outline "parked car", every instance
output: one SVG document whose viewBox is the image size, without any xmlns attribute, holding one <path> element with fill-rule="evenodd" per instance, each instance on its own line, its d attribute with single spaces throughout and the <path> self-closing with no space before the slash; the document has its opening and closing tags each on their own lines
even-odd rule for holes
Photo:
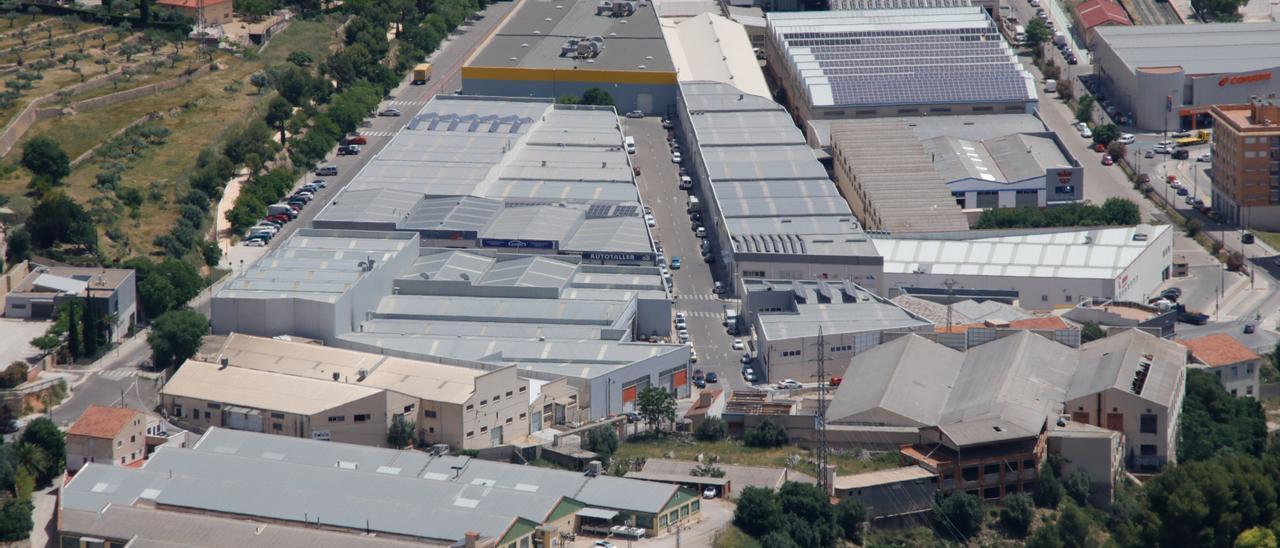
<svg viewBox="0 0 1280 548">
<path fill-rule="evenodd" d="M 742 339 L 738 338 L 734 338 L 732 345 L 732 350 L 744 350 L 745 346 Z"/>
<path fill-rule="evenodd" d="M 1244 333 L 1249 334 L 1255 333 L 1256 327 L 1254 323 L 1245 323 L 1243 331 Z"/>
<path fill-rule="evenodd" d="M 1079 131 L 1080 137 L 1087 139 L 1091 139 L 1093 135 L 1091 129 L 1086 126 Z"/>
<path fill-rule="evenodd" d="M 651 214 L 645 214 L 644 218 L 648 227 L 656 227 L 656 222 L 655 217 Z"/>
<path fill-rule="evenodd" d="M 1190 193 L 1186 187 L 1178 187 L 1176 190 L 1177 195 L 1182 196 L 1186 196 Z"/>
<path fill-rule="evenodd" d="M 704 499 L 712 499 L 716 498 L 717 492 L 716 488 L 712 486 L 709 486 L 704 489 L 702 495 Z"/>
<path fill-rule="evenodd" d="M 674 256 L 670 262 L 670 268 L 673 270 L 677 270 L 681 268 L 681 258 L 678 256 Z"/>
<path fill-rule="evenodd" d="M 244 241 L 244 244 L 249 247 L 262 247 L 266 245 L 266 240 L 264 239 L 250 237 Z"/>
<path fill-rule="evenodd" d="M 779 389 L 799 389 L 803 388 L 802 384 L 792 379 L 785 379 L 777 384 Z"/>
<path fill-rule="evenodd" d="M 1204 153 L 1197 157 L 1197 162 L 1212 163 L 1212 153 Z"/>
<path fill-rule="evenodd" d="M 630 423 L 643 422 L 643 417 L 639 413 L 633 412 L 628 412 L 623 414 L 626 416 L 627 422 Z"/>
<path fill-rule="evenodd" d="M 740 363 L 744 364 L 749 364 L 752 360 L 750 353 L 744 353 L 740 358 Z"/>
<path fill-rule="evenodd" d="M 349 136 L 345 138 L 345 144 L 367 145 L 367 139 L 364 135 L 355 134 Z"/>
<path fill-rule="evenodd" d="M 748 368 L 743 370 L 743 377 L 747 382 L 754 383 L 756 379 L 756 377 L 753 370 Z"/>
<path fill-rule="evenodd" d="M 672 163 L 678 164 L 682 162 L 682 154 L 678 151 L 673 151 L 671 157 Z"/>
<path fill-rule="evenodd" d="M 841 385 L 842 381 L 842 377 L 836 376 L 829 379 L 829 385 L 833 387 L 837 387 Z"/>
<path fill-rule="evenodd" d="M 380 112 L 379 115 L 385 117 L 397 117 L 401 116 L 401 112 L 395 108 L 387 108 Z"/>
<path fill-rule="evenodd" d="M 1131 144 L 1135 142 L 1136 138 L 1135 134 L 1124 133 L 1118 138 L 1118 142 L 1125 144 Z"/>
<path fill-rule="evenodd" d="M 1143 154 L 1144 158 L 1154 158 L 1155 154 L 1154 149 L 1146 149 Z"/>
<path fill-rule="evenodd" d="M 1242 243 L 1247 244 L 1253 244 L 1255 240 L 1254 234 L 1248 232 L 1242 233 L 1241 239 Z"/>
<path fill-rule="evenodd" d="M 714 383 L 718 382 L 718 377 L 717 373 L 713 372 L 708 372 L 705 378 L 705 382 L 710 383 Z"/>
<path fill-rule="evenodd" d="M 1101 164 L 1105 166 L 1109 166 L 1113 165 L 1114 161 L 1112 159 L 1110 155 L 1104 155 L 1101 160 Z"/>
<path fill-rule="evenodd" d="M 326 181 L 322 179 L 317 179 L 312 181 L 309 184 L 314 186 L 320 189 L 323 189 L 327 187 Z"/>
<path fill-rule="evenodd" d="M 625 116 L 628 118 L 643 118 L 644 116 L 643 111 L 637 110 L 633 110 L 626 113 Z"/>
<path fill-rule="evenodd" d="M 664 117 L 661 124 L 664 129 L 671 129 L 674 127 L 674 123 L 669 119 L 665 119 Z"/>
<path fill-rule="evenodd" d="M 1168 154 L 1173 151 L 1174 145 L 1171 141 L 1162 141 L 1154 146 L 1151 150 L 1155 153 L 1160 154 Z"/>
</svg>

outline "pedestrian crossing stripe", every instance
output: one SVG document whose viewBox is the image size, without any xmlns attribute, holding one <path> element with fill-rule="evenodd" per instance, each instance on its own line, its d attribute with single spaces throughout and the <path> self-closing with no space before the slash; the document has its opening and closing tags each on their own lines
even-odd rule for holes
<svg viewBox="0 0 1280 548">
<path fill-rule="evenodd" d="M 124 369 L 116 369 L 102 372 L 98 375 L 105 378 L 117 380 L 123 380 L 137 375 L 138 371 L 135 369 L 122 368 Z"/>
<path fill-rule="evenodd" d="M 406 106 L 421 105 L 425 105 L 426 101 L 424 100 L 417 100 L 413 101 L 407 100 L 394 100 L 389 102 L 390 105 L 397 106 Z"/>
</svg>

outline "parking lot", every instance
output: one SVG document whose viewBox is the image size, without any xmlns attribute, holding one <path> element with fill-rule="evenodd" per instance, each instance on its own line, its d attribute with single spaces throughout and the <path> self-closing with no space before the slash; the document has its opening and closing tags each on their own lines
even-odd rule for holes
<svg viewBox="0 0 1280 548">
<path fill-rule="evenodd" d="M 635 138 L 637 151 L 631 157 L 633 164 L 641 170 L 637 180 L 643 204 L 652 208 L 656 226 L 650 229 L 655 239 L 661 243 L 667 262 L 680 257 L 681 268 L 670 271 L 674 282 L 674 310 L 685 313 L 691 343 L 699 359 L 693 367 L 718 374 L 720 384 L 730 388 L 743 388 L 749 385 L 742 379 L 739 358 L 743 352 L 732 350 L 733 337 L 727 333 L 723 322 L 726 308 L 737 309 L 740 304 L 737 300 L 721 298 L 714 293 L 713 265 L 709 265 L 702 259 L 701 240 L 695 234 L 687 208 L 689 192 L 679 189 L 679 167 L 672 161 L 670 148 L 667 143 L 667 130 L 661 128 L 661 119 L 651 117 L 638 119 L 624 119 L 624 134 Z"/>
<path fill-rule="evenodd" d="M 6 366 L 15 361 L 27 361 L 37 356 L 40 352 L 30 345 L 29 341 L 43 334 L 52 325 L 51 321 L 37 321 L 8 318 L 0 318 L 0 363 L 0 367 Z"/>
</svg>

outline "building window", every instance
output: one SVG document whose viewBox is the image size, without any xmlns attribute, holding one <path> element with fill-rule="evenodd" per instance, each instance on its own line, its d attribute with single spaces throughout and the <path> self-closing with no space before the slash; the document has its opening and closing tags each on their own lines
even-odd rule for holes
<svg viewBox="0 0 1280 548">
<path fill-rule="evenodd" d="M 1140 445 L 1140 456 L 1155 456 L 1157 453 L 1157 446 L 1149 444 Z"/>
<path fill-rule="evenodd" d="M 276 413 L 274 412 L 270 414 L 271 418 L 276 419 L 284 419 L 286 416 L 282 413 Z"/>
<path fill-rule="evenodd" d="M 340 415 L 338 416 L 330 416 L 327 418 L 328 422 L 332 423 L 337 422 L 345 422 L 345 417 L 344 415 Z"/>
<path fill-rule="evenodd" d="M 1023 461 L 1022 466 L 1023 470 L 1031 470 L 1035 468 L 1035 461 L 1031 459 L 1027 459 Z"/>
<path fill-rule="evenodd" d="M 483 400 L 480 402 L 480 406 L 482 407 L 488 404 L 488 400 Z"/>
<path fill-rule="evenodd" d="M 526 392 L 527 388 L 528 387 L 522 386 L 520 386 L 518 391 L 521 393 L 522 393 Z"/>
<path fill-rule="evenodd" d="M 1042 302 L 1048 302 L 1048 296 L 1046 295 L 1042 295 Z"/>
<path fill-rule="evenodd" d="M 507 391 L 505 395 L 509 398 L 513 396 L 513 392 L 511 391 Z"/>
<path fill-rule="evenodd" d="M 999 463 L 994 464 L 985 464 L 983 470 L 983 474 L 987 476 L 998 476 L 1000 469 Z"/>
<path fill-rule="evenodd" d="M 131 435 L 130 438 L 130 443 L 136 443 L 136 437 L 135 435 Z"/>
<path fill-rule="evenodd" d="M 526 419 L 527 417 L 527 413 L 520 413 L 519 417 L 522 421 Z"/>
<path fill-rule="evenodd" d="M 1252 396 L 1254 392 L 1253 385 L 1250 385 L 1246 386 L 1246 395 Z"/>
<path fill-rule="evenodd" d="M 207 421 L 211 421 L 211 414 L 209 411 L 205 411 L 204 414 L 204 419 Z"/>
<path fill-rule="evenodd" d="M 988 500 L 992 499 L 996 499 L 1000 497 L 1000 491 L 999 487 L 988 487 L 983 490 L 983 498 Z"/>
<path fill-rule="evenodd" d="M 283 430 L 283 425 L 279 423 L 273 423 L 272 426 L 272 430 L 278 432 Z"/>
<path fill-rule="evenodd" d="M 487 426 L 483 426 L 479 429 L 482 434 L 487 432 L 488 431 L 488 427 Z"/>
<path fill-rule="evenodd" d="M 468 438 L 470 438 L 474 437 L 474 431 L 468 431 L 466 434 L 467 439 Z"/>
<path fill-rule="evenodd" d="M 765 271 L 743 271 L 742 277 L 752 277 L 761 278 L 765 276 Z"/>
<path fill-rule="evenodd" d="M 1158 419 L 1156 414 L 1142 414 L 1140 417 L 1140 433 L 1149 434 L 1155 434 L 1158 430 Z"/>
<path fill-rule="evenodd" d="M 492 401 L 494 401 L 496 403 L 501 400 L 500 395 L 495 395 L 494 397 L 493 395 Z"/>
<path fill-rule="evenodd" d="M 437 412 L 433 410 L 425 410 L 423 415 L 427 418 L 436 418 L 437 416 Z"/>
<path fill-rule="evenodd" d="M 506 424 L 510 424 L 512 423 L 514 419 L 510 417 L 508 417 L 505 421 Z"/>
<path fill-rule="evenodd" d="M 117 448 L 122 447 L 123 443 L 123 441 L 121 440 L 117 440 Z"/>
<path fill-rule="evenodd" d="M 470 411 L 474 409 L 474 405 L 472 404 L 468 404 L 467 406 L 466 404 L 465 410 Z"/>
<path fill-rule="evenodd" d="M 183 410 L 181 405 L 175 404 L 173 407 L 173 413 L 175 417 L 180 418 L 182 417 Z"/>
<path fill-rule="evenodd" d="M 371 414 L 355 414 L 353 417 L 355 422 L 359 423 L 368 421 L 371 417 Z"/>
<path fill-rule="evenodd" d="M 411 404 L 404 407 L 403 410 L 406 414 L 414 412 L 415 408 L 415 404 Z"/>
<path fill-rule="evenodd" d="M 972 466 L 962 469 L 962 479 L 965 481 L 976 481 L 979 475 L 977 466 Z"/>
</svg>

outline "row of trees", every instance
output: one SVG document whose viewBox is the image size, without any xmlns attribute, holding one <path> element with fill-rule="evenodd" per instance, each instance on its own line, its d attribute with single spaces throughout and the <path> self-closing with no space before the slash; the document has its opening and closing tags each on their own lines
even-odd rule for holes
<svg viewBox="0 0 1280 548">
<path fill-rule="evenodd" d="M 980 229 L 1081 226 L 1134 225 L 1141 223 L 1141 216 L 1137 205 L 1132 201 L 1122 198 L 1109 198 L 1100 206 L 1089 204 L 1070 204 L 1047 209 L 1029 208 L 995 208 L 983 212 L 973 228 Z"/>
<path fill-rule="evenodd" d="M 748 486 L 740 492 L 734 515 L 734 524 L 745 533 L 760 539 L 762 545 L 768 548 L 823 548 L 839 546 L 843 539 L 860 544 L 868 515 L 861 502 L 851 498 L 842 499 L 838 505 L 832 505 L 823 490 L 815 485 L 788 481 L 776 493 L 771 489 Z"/>
<path fill-rule="evenodd" d="M 7 542 L 19 541 L 28 538 L 34 526 L 32 515 L 33 508 L 31 497 L 36 488 L 49 485 L 64 472 L 66 461 L 66 449 L 63 434 L 52 421 L 46 418 L 37 418 L 31 422 L 16 442 L 0 445 L 0 488 L 4 493 L 0 507 L 0 541 Z"/>
</svg>

